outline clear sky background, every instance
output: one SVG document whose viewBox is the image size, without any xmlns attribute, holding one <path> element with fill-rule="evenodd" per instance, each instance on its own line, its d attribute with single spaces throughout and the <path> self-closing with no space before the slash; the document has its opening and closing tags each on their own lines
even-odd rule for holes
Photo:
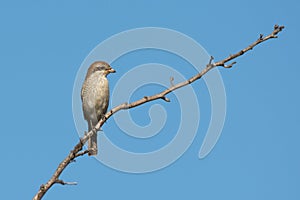
<svg viewBox="0 0 300 200">
<path fill-rule="evenodd" d="M 1 97 L 0 112 L 2 133 L 0 178 L 1 199 L 31 199 L 38 190 L 40 185 L 48 180 L 58 165 L 78 141 L 72 113 L 72 94 L 75 77 L 82 62 L 91 50 L 102 41 L 115 34 L 133 28 L 153 26 L 177 30 L 193 38 L 218 60 L 223 58 L 239 50 L 258 38 L 260 33 L 266 34 L 272 31 L 274 24 L 286 25 L 286 29 L 279 35 L 279 39 L 266 42 L 237 60 L 238 64 L 231 69 L 220 69 L 226 90 L 227 98 L 227 114 L 224 128 L 219 141 L 211 153 L 200 161 L 198 154 L 210 117 L 209 94 L 203 80 L 193 85 L 201 98 L 201 119 L 199 131 L 191 146 L 180 159 L 171 165 L 161 170 L 145 174 L 131 174 L 114 170 L 87 156 L 80 158 L 66 169 L 61 178 L 66 181 L 78 181 L 78 186 L 67 186 L 55 185 L 43 199 L 146 199 L 204 199 L 213 200 L 226 199 L 261 200 L 265 199 L 280 200 L 278 199 L 300 200 L 299 181 L 300 177 L 299 84 L 299 35 L 300 4 L 296 1 L 263 1 L 259 0 L 247 1 L 106 1 L 83 1 L 56 0 L 50 1 L 0 1 L 0 55 L 1 61 L 0 84 Z M 103 128 L 115 143 L 133 151 L 154 150 L 156 144 L 143 140 L 141 145 L 136 139 L 124 136 L 111 119 Z M 118 60 L 117 74 L 110 76 L 112 86 L 126 71 L 138 64 L 163 60 L 159 54 L 143 52 L 140 57 L 134 55 Z M 147 106 L 133 112 L 133 118 L 141 125 L 149 123 Z M 162 140 L 166 144 L 173 136 L 171 131 L 164 131 Z M 172 114 L 178 105 L 175 101 L 168 104 L 162 102 Z M 154 92 L 158 88 L 147 87 L 139 91 L 141 95 Z M 164 64 L 177 67 L 185 62 L 176 62 L 175 58 Z M 195 72 L 190 68 L 186 68 L 187 78 Z M 137 59 L 134 63 L 130 58 Z"/>
</svg>

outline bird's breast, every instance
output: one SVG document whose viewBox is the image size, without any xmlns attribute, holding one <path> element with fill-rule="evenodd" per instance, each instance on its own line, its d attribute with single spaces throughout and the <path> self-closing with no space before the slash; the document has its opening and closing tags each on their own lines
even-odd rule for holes
<svg viewBox="0 0 300 200">
<path fill-rule="evenodd" d="M 108 106 L 109 96 L 109 87 L 107 78 L 104 76 L 92 76 L 85 80 L 82 90 L 82 98 L 83 108 L 84 114 L 86 119 L 90 120 L 90 119 L 94 120 L 95 118 L 99 119 L 99 116 L 104 115 L 106 111 Z"/>
</svg>

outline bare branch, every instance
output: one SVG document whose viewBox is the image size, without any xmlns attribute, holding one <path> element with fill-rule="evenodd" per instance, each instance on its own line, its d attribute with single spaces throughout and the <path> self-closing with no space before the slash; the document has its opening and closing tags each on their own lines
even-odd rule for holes
<svg viewBox="0 0 300 200">
<path fill-rule="evenodd" d="M 59 179 L 60 176 L 64 169 L 77 157 L 87 154 L 89 150 L 82 151 L 83 146 L 92 135 L 96 133 L 111 116 L 115 113 L 119 111 L 133 108 L 154 100 L 161 99 L 167 102 L 171 101 L 166 96 L 166 95 L 180 88 L 190 84 L 199 79 L 214 67 L 221 66 L 225 68 L 231 68 L 237 62 L 233 62 L 230 64 L 225 64 L 253 49 L 257 45 L 270 39 L 277 38 L 278 33 L 284 29 L 284 26 L 275 25 L 273 32 L 265 37 L 261 33 L 257 40 L 245 48 L 238 52 L 220 61 L 213 63 L 213 56 L 210 60 L 205 69 L 204 69 L 199 73 L 187 80 L 182 82 L 174 85 L 172 78 L 170 81 L 171 83 L 171 87 L 155 95 L 150 96 L 146 96 L 134 102 L 130 103 L 124 103 L 119 105 L 115 107 L 105 114 L 104 118 L 101 119 L 94 128 L 94 129 L 85 134 L 80 140 L 80 141 L 73 149 L 69 154 L 59 165 L 53 175 L 47 183 L 40 186 L 40 188 L 36 195 L 34 196 L 33 200 L 40 200 L 44 195 L 54 184 L 58 183 L 64 185 L 74 185 L 76 182 L 65 182 Z"/>
<path fill-rule="evenodd" d="M 284 28 L 284 26 L 275 25 L 274 28 L 273 32 L 265 37 L 263 37 L 263 34 L 260 34 L 259 38 L 254 42 L 247 47 L 236 53 L 218 62 L 214 63 L 214 66 L 224 66 L 222 67 L 228 68 L 228 66 L 232 67 L 232 64 L 231 66 L 229 65 L 226 67 L 225 63 L 226 63 L 242 55 L 248 51 L 253 49 L 256 46 L 261 43 L 266 41 L 270 39 L 277 38 L 278 33 L 282 31 Z"/>
</svg>

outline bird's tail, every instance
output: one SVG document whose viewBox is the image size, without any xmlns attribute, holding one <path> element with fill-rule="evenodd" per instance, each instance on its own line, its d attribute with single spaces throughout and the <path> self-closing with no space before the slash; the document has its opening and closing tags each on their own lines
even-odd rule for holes
<svg viewBox="0 0 300 200">
<path fill-rule="evenodd" d="M 98 151 L 97 140 L 97 133 L 96 133 L 92 135 L 88 141 L 88 148 L 89 152 L 88 155 L 91 156 L 97 155 Z M 88 127 L 88 131 L 91 131 L 93 129 L 92 124 L 88 123 L 89 124 Z"/>
</svg>

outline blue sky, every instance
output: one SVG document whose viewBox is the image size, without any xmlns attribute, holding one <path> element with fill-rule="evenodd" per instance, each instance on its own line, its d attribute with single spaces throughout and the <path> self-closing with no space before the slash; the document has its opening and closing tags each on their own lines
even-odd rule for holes
<svg viewBox="0 0 300 200">
<path fill-rule="evenodd" d="M 0 81 L 1 97 L 0 111 L 2 133 L 1 196 L 6 199 L 29 199 L 33 197 L 40 185 L 49 179 L 59 163 L 79 140 L 73 117 L 72 106 L 72 93 L 77 71 L 88 54 L 101 42 L 113 35 L 129 29 L 147 27 L 160 27 L 176 30 L 192 38 L 200 44 L 212 55 L 219 60 L 239 50 L 256 39 L 260 33 L 268 34 L 275 24 L 285 25 L 286 29 L 279 35 L 279 39 L 266 42 L 240 58 L 232 69 L 220 69 L 226 91 L 227 103 L 226 119 L 221 137 L 212 152 L 201 161 L 197 156 L 210 120 L 210 98 L 205 83 L 201 80 L 193 85 L 200 103 L 201 119 L 197 135 L 189 148 L 176 162 L 165 168 L 151 173 L 139 174 L 124 173 L 107 167 L 95 159 L 85 156 L 70 165 L 61 176 L 62 180 L 79 182 L 77 186 L 67 186 L 55 185 L 43 199 L 151 199 L 250 199 L 299 199 L 300 160 L 299 114 L 300 109 L 298 52 L 299 38 L 297 34 L 300 30 L 298 21 L 300 4 L 296 1 L 234 1 L 186 1 L 182 2 L 168 1 L 96 1 L 30 1 L 0 1 L 0 44 L 1 66 Z M 172 131 L 179 119 L 177 115 L 178 102 L 173 94 L 170 94 L 171 103 L 159 102 L 166 108 L 171 120 L 159 135 L 146 140 L 128 137 L 119 129 L 113 119 L 109 120 L 103 128 L 107 136 L 116 144 L 125 149 L 138 152 L 151 151 L 167 143 L 175 136 Z M 177 70 L 182 70 L 182 65 L 186 65 L 182 73 L 188 78 L 195 72 L 186 61 L 164 53 L 149 50 L 126 55 L 113 63 L 118 73 L 109 77 L 112 89 L 119 78 L 128 71 L 137 65 L 152 62 L 167 64 Z M 137 124 L 145 125 L 149 123 L 148 111 L 150 104 L 133 110 L 131 114 Z M 161 90 L 163 88 L 150 85 L 139 90 L 133 95 L 132 100 Z"/>
</svg>

